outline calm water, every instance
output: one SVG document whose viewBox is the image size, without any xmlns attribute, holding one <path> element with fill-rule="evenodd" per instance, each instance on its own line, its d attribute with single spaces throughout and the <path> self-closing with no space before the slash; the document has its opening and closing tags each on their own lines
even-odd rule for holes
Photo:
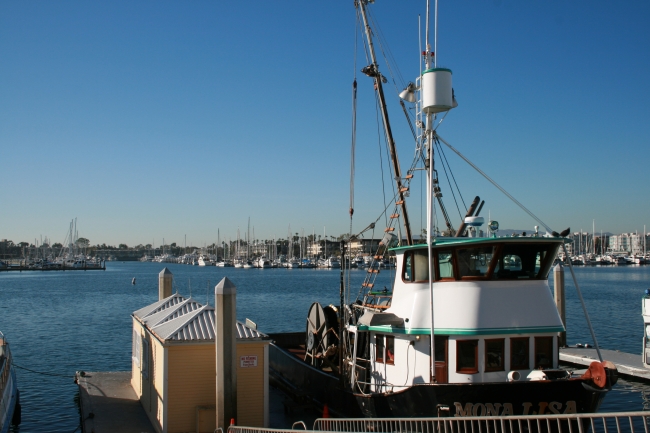
<svg viewBox="0 0 650 433">
<path fill-rule="evenodd" d="M 95 271 L 0 273 L 0 328 L 11 344 L 15 364 L 47 375 L 17 369 L 24 418 L 20 430 L 24 432 L 71 432 L 80 424 L 76 402 L 77 387 L 73 382 L 74 371 L 122 371 L 131 369 L 131 312 L 157 300 L 157 275 L 166 265 L 174 275 L 175 290 L 185 296 L 191 295 L 200 302 L 214 304 L 214 286 L 226 275 L 237 287 L 237 315 L 240 320 L 251 318 L 262 332 L 282 332 L 303 330 L 308 309 L 312 302 L 338 304 L 338 288 L 340 273 L 336 270 L 202 268 L 184 265 L 137 263 L 108 263 L 106 272 Z M 640 354 L 643 331 L 640 304 L 644 290 L 650 287 L 650 266 L 611 268 L 577 268 L 576 272 L 600 345 L 605 348 Z M 650 386 L 621 380 L 605 400 L 602 411 L 641 410 L 645 408 L 645 395 L 650 393 Z M 592 342 L 567 268 L 568 344 Z M 383 272 L 375 287 L 390 286 L 392 272 Z M 361 271 L 352 271 L 352 287 L 359 287 L 365 273 Z M 137 283 L 134 287 L 130 282 L 135 276 Z"/>
</svg>

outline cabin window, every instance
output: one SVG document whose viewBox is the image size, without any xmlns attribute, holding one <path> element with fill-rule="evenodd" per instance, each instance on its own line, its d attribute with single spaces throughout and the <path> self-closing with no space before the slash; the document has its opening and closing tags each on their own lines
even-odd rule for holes
<svg viewBox="0 0 650 433">
<path fill-rule="evenodd" d="M 505 339 L 485 339 L 485 372 L 504 371 Z"/>
<path fill-rule="evenodd" d="M 384 363 L 390 365 L 394 365 L 394 360 L 395 348 L 394 350 L 395 341 L 394 336 L 380 335 L 375 336 L 376 345 L 375 343 L 376 350 L 375 357 L 376 362 L 380 363 Z"/>
<path fill-rule="evenodd" d="M 428 254 L 427 249 L 423 250 L 411 251 L 405 254 L 403 280 L 407 282 L 425 282 L 429 281 Z"/>
<path fill-rule="evenodd" d="M 553 368 L 553 337 L 535 337 L 535 368 L 544 369 Z"/>
<path fill-rule="evenodd" d="M 454 277 L 453 256 L 452 251 L 438 251 L 437 255 L 438 265 L 438 279 L 453 279 Z"/>
<path fill-rule="evenodd" d="M 546 279 L 549 271 L 557 252 L 558 245 L 549 243 L 536 243 L 516 244 L 513 243 L 509 244 L 504 244 L 500 253 L 498 259 L 494 273 L 494 278 L 501 279 Z"/>
<path fill-rule="evenodd" d="M 408 252 L 404 254 L 404 256 L 403 277 L 403 281 L 408 282 L 409 282 L 413 281 L 412 276 L 413 276 L 412 253 Z"/>
<path fill-rule="evenodd" d="M 521 338 L 510 338 L 510 370 L 526 370 L 530 368 L 529 363 L 529 337 L 525 337 Z"/>
<path fill-rule="evenodd" d="M 457 351 L 456 355 L 457 359 L 457 372 L 469 374 L 478 373 L 478 340 L 457 340 Z"/>
<path fill-rule="evenodd" d="M 395 340 L 394 336 L 385 336 L 386 342 L 386 364 L 393 365 L 394 365 L 395 344 Z"/>
<path fill-rule="evenodd" d="M 465 248 L 459 248 L 456 253 L 458 268 L 458 273 L 461 278 L 470 277 L 485 277 L 488 273 L 492 260 L 495 255 L 496 246 L 481 246 L 483 247 Z"/>
<path fill-rule="evenodd" d="M 132 359 L 135 364 L 139 369 L 140 366 L 140 362 L 141 342 L 141 338 L 139 334 L 136 330 L 133 330 L 132 351 Z"/>
</svg>

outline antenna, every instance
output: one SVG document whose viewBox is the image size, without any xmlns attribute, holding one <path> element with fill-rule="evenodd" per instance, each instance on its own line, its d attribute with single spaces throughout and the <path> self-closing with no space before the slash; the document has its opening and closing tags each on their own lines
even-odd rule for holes
<svg viewBox="0 0 650 433">
<path fill-rule="evenodd" d="M 438 53 L 437 49 L 438 21 L 438 0 L 435 0 L 435 14 L 434 35 L 434 67 L 437 67 L 437 63 Z"/>
</svg>

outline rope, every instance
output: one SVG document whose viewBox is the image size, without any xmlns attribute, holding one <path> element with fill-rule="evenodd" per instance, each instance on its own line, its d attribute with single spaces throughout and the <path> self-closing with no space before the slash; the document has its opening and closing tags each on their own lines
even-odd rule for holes
<svg viewBox="0 0 650 433">
<path fill-rule="evenodd" d="M 32 373 L 48 376 L 63 377 L 70 378 L 71 376 L 72 375 L 66 374 L 61 374 L 53 373 L 41 372 L 26 368 L 18 365 L 13 362 L 12 361 L 12 365 L 17 368 L 20 369 L 28 371 Z"/>
</svg>

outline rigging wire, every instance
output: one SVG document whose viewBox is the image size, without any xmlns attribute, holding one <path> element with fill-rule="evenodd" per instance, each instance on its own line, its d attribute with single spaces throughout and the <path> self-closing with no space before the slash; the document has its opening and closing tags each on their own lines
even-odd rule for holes
<svg viewBox="0 0 650 433">
<path fill-rule="evenodd" d="M 461 192 L 459 187 L 458 186 L 454 175 L 449 164 L 445 154 L 442 148 L 438 142 L 437 144 L 439 151 L 439 152 L 444 160 L 445 164 L 446 163 L 455 185 L 459 193 L 459 195 L 465 209 L 465 212 L 467 212 L 467 207 L 465 203 Z"/>
<path fill-rule="evenodd" d="M 480 174 L 487 180 L 514 202 L 514 203 L 527 213 L 534 219 L 550 233 L 552 232 L 551 228 L 547 225 L 539 218 L 535 215 L 516 199 L 497 183 L 492 179 L 484 172 L 450 144 L 443 139 L 438 135 L 438 139 L 448 147 L 459 156 Z"/>
<path fill-rule="evenodd" d="M 458 211 L 459 216 L 462 220 L 463 218 L 460 210 L 458 204 L 455 193 L 447 172 L 447 168 L 443 162 L 441 161 L 443 169 L 444 172 L 448 182 L 450 188 L 450 192 L 451 192 Z M 439 147 L 440 147 L 436 140 L 434 140 L 434 144 Z"/>
<path fill-rule="evenodd" d="M 397 83 L 394 81 L 397 79 L 401 87 L 404 88 L 404 79 L 398 67 L 395 67 L 396 73 L 394 73 L 391 64 L 398 64 L 395 60 L 389 45 L 385 42 L 385 38 L 378 22 L 374 18 L 372 12 L 369 7 L 366 11 L 369 21 L 372 25 L 373 33 L 376 37 L 378 43 L 387 68 L 391 77 L 396 94 L 399 94 Z"/>
<path fill-rule="evenodd" d="M 352 108 L 352 128 L 351 151 L 350 184 L 350 207 L 349 211 L 350 217 L 350 223 L 348 241 L 348 266 L 351 266 L 351 237 L 353 225 L 354 203 L 354 190 L 355 168 L 356 138 L 356 126 L 357 104 L 357 62 L 358 42 L 359 26 L 360 28 L 359 12 L 357 8 L 357 18 L 355 26 L 355 39 L 353 65 L 353 73 L 354 79 L 353 83 Z M 351 273 L 348 268 L 347 279 L 347 287 L 350 288 L 351 280 Z M 349 290 L 346 290 L 346 304 L 349 303 Z"/>
</svg>

